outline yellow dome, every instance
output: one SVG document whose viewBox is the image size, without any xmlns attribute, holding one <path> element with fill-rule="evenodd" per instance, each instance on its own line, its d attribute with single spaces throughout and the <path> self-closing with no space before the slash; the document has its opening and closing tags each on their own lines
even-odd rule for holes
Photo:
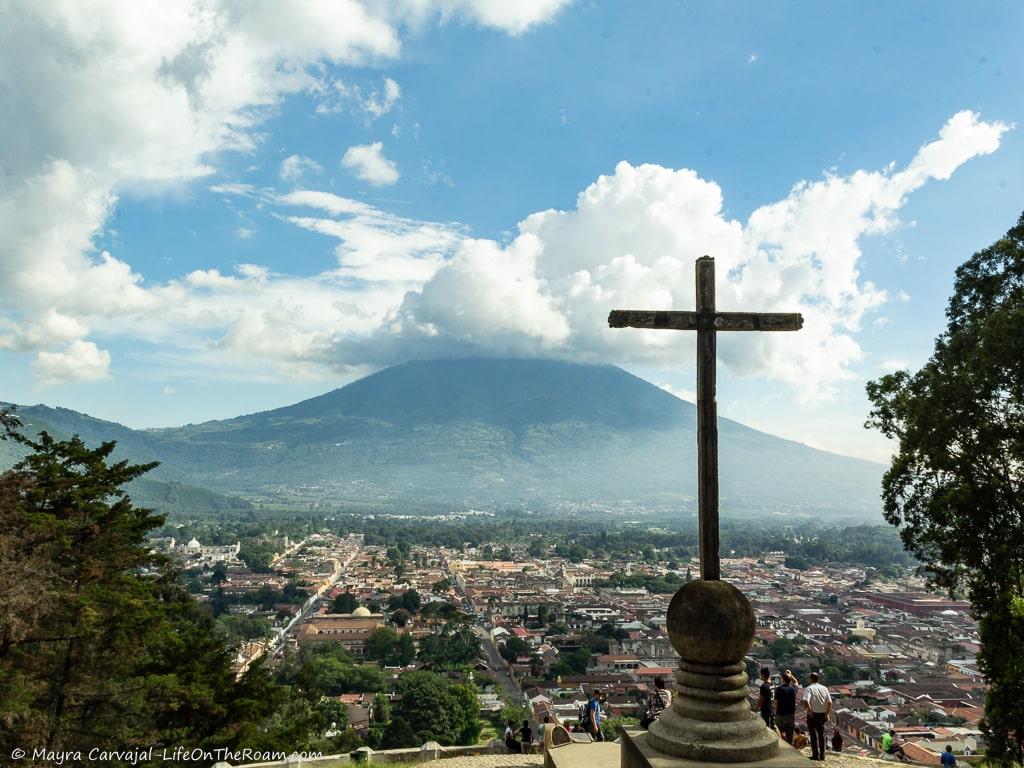
<svg viewBox="0 0 1024 768">
<path fill-rule="evenodd" d="M 353 610 L 352 616 L 357 617 L 369 617 L 372 615 L 369 609 L 365 607 L 361 606 Z"/>
</svg>

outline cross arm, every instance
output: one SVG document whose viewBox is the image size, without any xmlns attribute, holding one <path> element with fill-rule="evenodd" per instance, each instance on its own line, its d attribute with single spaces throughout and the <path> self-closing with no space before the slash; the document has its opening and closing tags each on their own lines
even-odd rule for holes
<svg viewBox="0 0 1024 768">
<path fill-rule="evenodd" d="M 631 327 L 638 328 L 684 330 L 696 331 L 700 329 L 698 312 L 677 311 L 614 310 L 610 314 L 608 320 L 609 327 L 616 328 Z M 739 312 L 719 312 L 714 315 L 713 328 L 717 331 L 799 331 L 803 325 L 803 316 L 798 313 L 761 313 Z"/>
<path fill-rule="evenodd" d="M 697 320 L 698 316 L 697 312 L 677 311 L 614 310 L 610 314 L 608 320 L 609 328 L 622 328 L 626 327 L 683 330 L 698 330 Z"/>
<path fill-rule="evenodd" d="M 731 312 L 718 312 L 715 316 L 714 324 L 715 330 L 722 331 L 796 331 L 801 329 L 803 325 L 803 318 L 801 313 L 765 313 Z"/>
</svg>

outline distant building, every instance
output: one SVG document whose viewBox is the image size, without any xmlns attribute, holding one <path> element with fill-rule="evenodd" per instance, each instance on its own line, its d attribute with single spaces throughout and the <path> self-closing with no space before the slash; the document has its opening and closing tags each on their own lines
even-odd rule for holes
<svg viewBox="0 0 1024 768">
<path fill-rule="evenodd" d="M 217 546 L 204 546 L 195 537 L 185 544 L 177 544 L 173 536 L 167 543 L 166 549 L 175 557 L 187 563 L 204 563 L 211 564 L 221 562 L 229 562 L 237 560 L 240 549 L 240 542 L 231 545 Z"/>
<path fill-rule="evenodd" d="M 383 614 L 372 614 L 366 607 L 360 607 L 350 614 L 321 614 L 312 616 L 299 630 L 296 636 L 297 642 L 301 645 L 320 642 L 327 642 L 339 644 L 354 657 L 364 656 L 366 642 L 375 630 L 385 626 Z"/>
<path fill-rule="evenodd" d="M 876 630 L 872 628 L 866 627 L 863 619 L 857 619 L 855 627 L 849 630 L 849 634 L 854 637 L 862 638 L 870 642 L 874 641 L 876 637 Z"/>
<path fill-rule="evenodd" d="M 917 616 L 928 616 L 942 613 L 947 611 L 970 612 L 971 606 L 969 602 L 949 599 L 927 593 L 913 592 L 866 592 L 861 594 L 872 602 L 893 609 L 902 611 Z"/>
</svg>

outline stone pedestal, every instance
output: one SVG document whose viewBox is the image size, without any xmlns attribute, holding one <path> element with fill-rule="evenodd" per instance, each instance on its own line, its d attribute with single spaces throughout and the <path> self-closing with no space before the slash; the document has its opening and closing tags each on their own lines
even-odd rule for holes
<svg viewBox="0 0 1024 768">
<path fill-rule="evenodd" d="M 668 755 L 655 749 L 650 742 L 650 733 L 639 730 L 630 730 L 623 733 L 620 745 L 619 760 L 619 768 L 710 768 L 710 763 Z M 728 768 L 813 768 L 818 765 L 784 742 L 780 742 L 777 754 L 765 760 L 754 761 L 732 762 Z M 596 763 L 591 763 L 587 768 L 597 768 Z M 602 764 L 599 768 L 613 768 Z M 563 768 L 560 764 L 551 768 Z"/>
<path fill-rule="evenodd" d="M 750 708 L 747 698 L 747 677 L 743 661 L 755 635 L 755 617 L 748 600 L 735 588 L 722 580 L 688 582 L 672 597 L 667 616 L 668 630 L 673 646 L 680 656 L 673 703 L 650 727 L 648 733 L 634 733 L 623 739 L 623 767 L 627 767 L 626 754 L 631 753 L 629 768 L 682 766 L 689 762 L 700 763 L 756 764 L 764 767 L 785 768 L 776 764 L 781 753 L 785 755 L 786 768 L 811 765 L 809 761 L 778 738 Z"/>
<path fill-rule="evenodd" d="M 778 754 L 780 740 L 774 731 L 768 729 L 759 715 L 751 711 L 747 698 L 747 677 L 743 663 L 727 665 L 702 665 L 681 661 L 676 674 L 676 698 L 671 708 L 662 713 L 659 719 L 651 724 L 647 741 L 655 749 L 666 754 L 693 760 L 721 763 L 762 761 Z"/>
</svg>

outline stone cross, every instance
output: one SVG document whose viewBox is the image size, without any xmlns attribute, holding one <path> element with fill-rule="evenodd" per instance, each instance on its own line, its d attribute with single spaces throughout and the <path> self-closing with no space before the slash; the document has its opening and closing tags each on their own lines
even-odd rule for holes
<svg viewBox="0 0 1024 768">
<path fill-rule="evenodd" d="M 802 314 L 793 313 L 716 312 L 714 259 L 707 255 L 696 260 L 696 311 L 613 310 L 607 319 L 611 328 L 625 327 L 697 331 L 697 398 L 698 486 L 698 527 L 700 550 L 701 579 L 706 581 L 720 579 L 719 542 L 719 522 L 716 383 L 716 332 L 721 331 L 795 331 L 803 328 Z"/>
</svg>

